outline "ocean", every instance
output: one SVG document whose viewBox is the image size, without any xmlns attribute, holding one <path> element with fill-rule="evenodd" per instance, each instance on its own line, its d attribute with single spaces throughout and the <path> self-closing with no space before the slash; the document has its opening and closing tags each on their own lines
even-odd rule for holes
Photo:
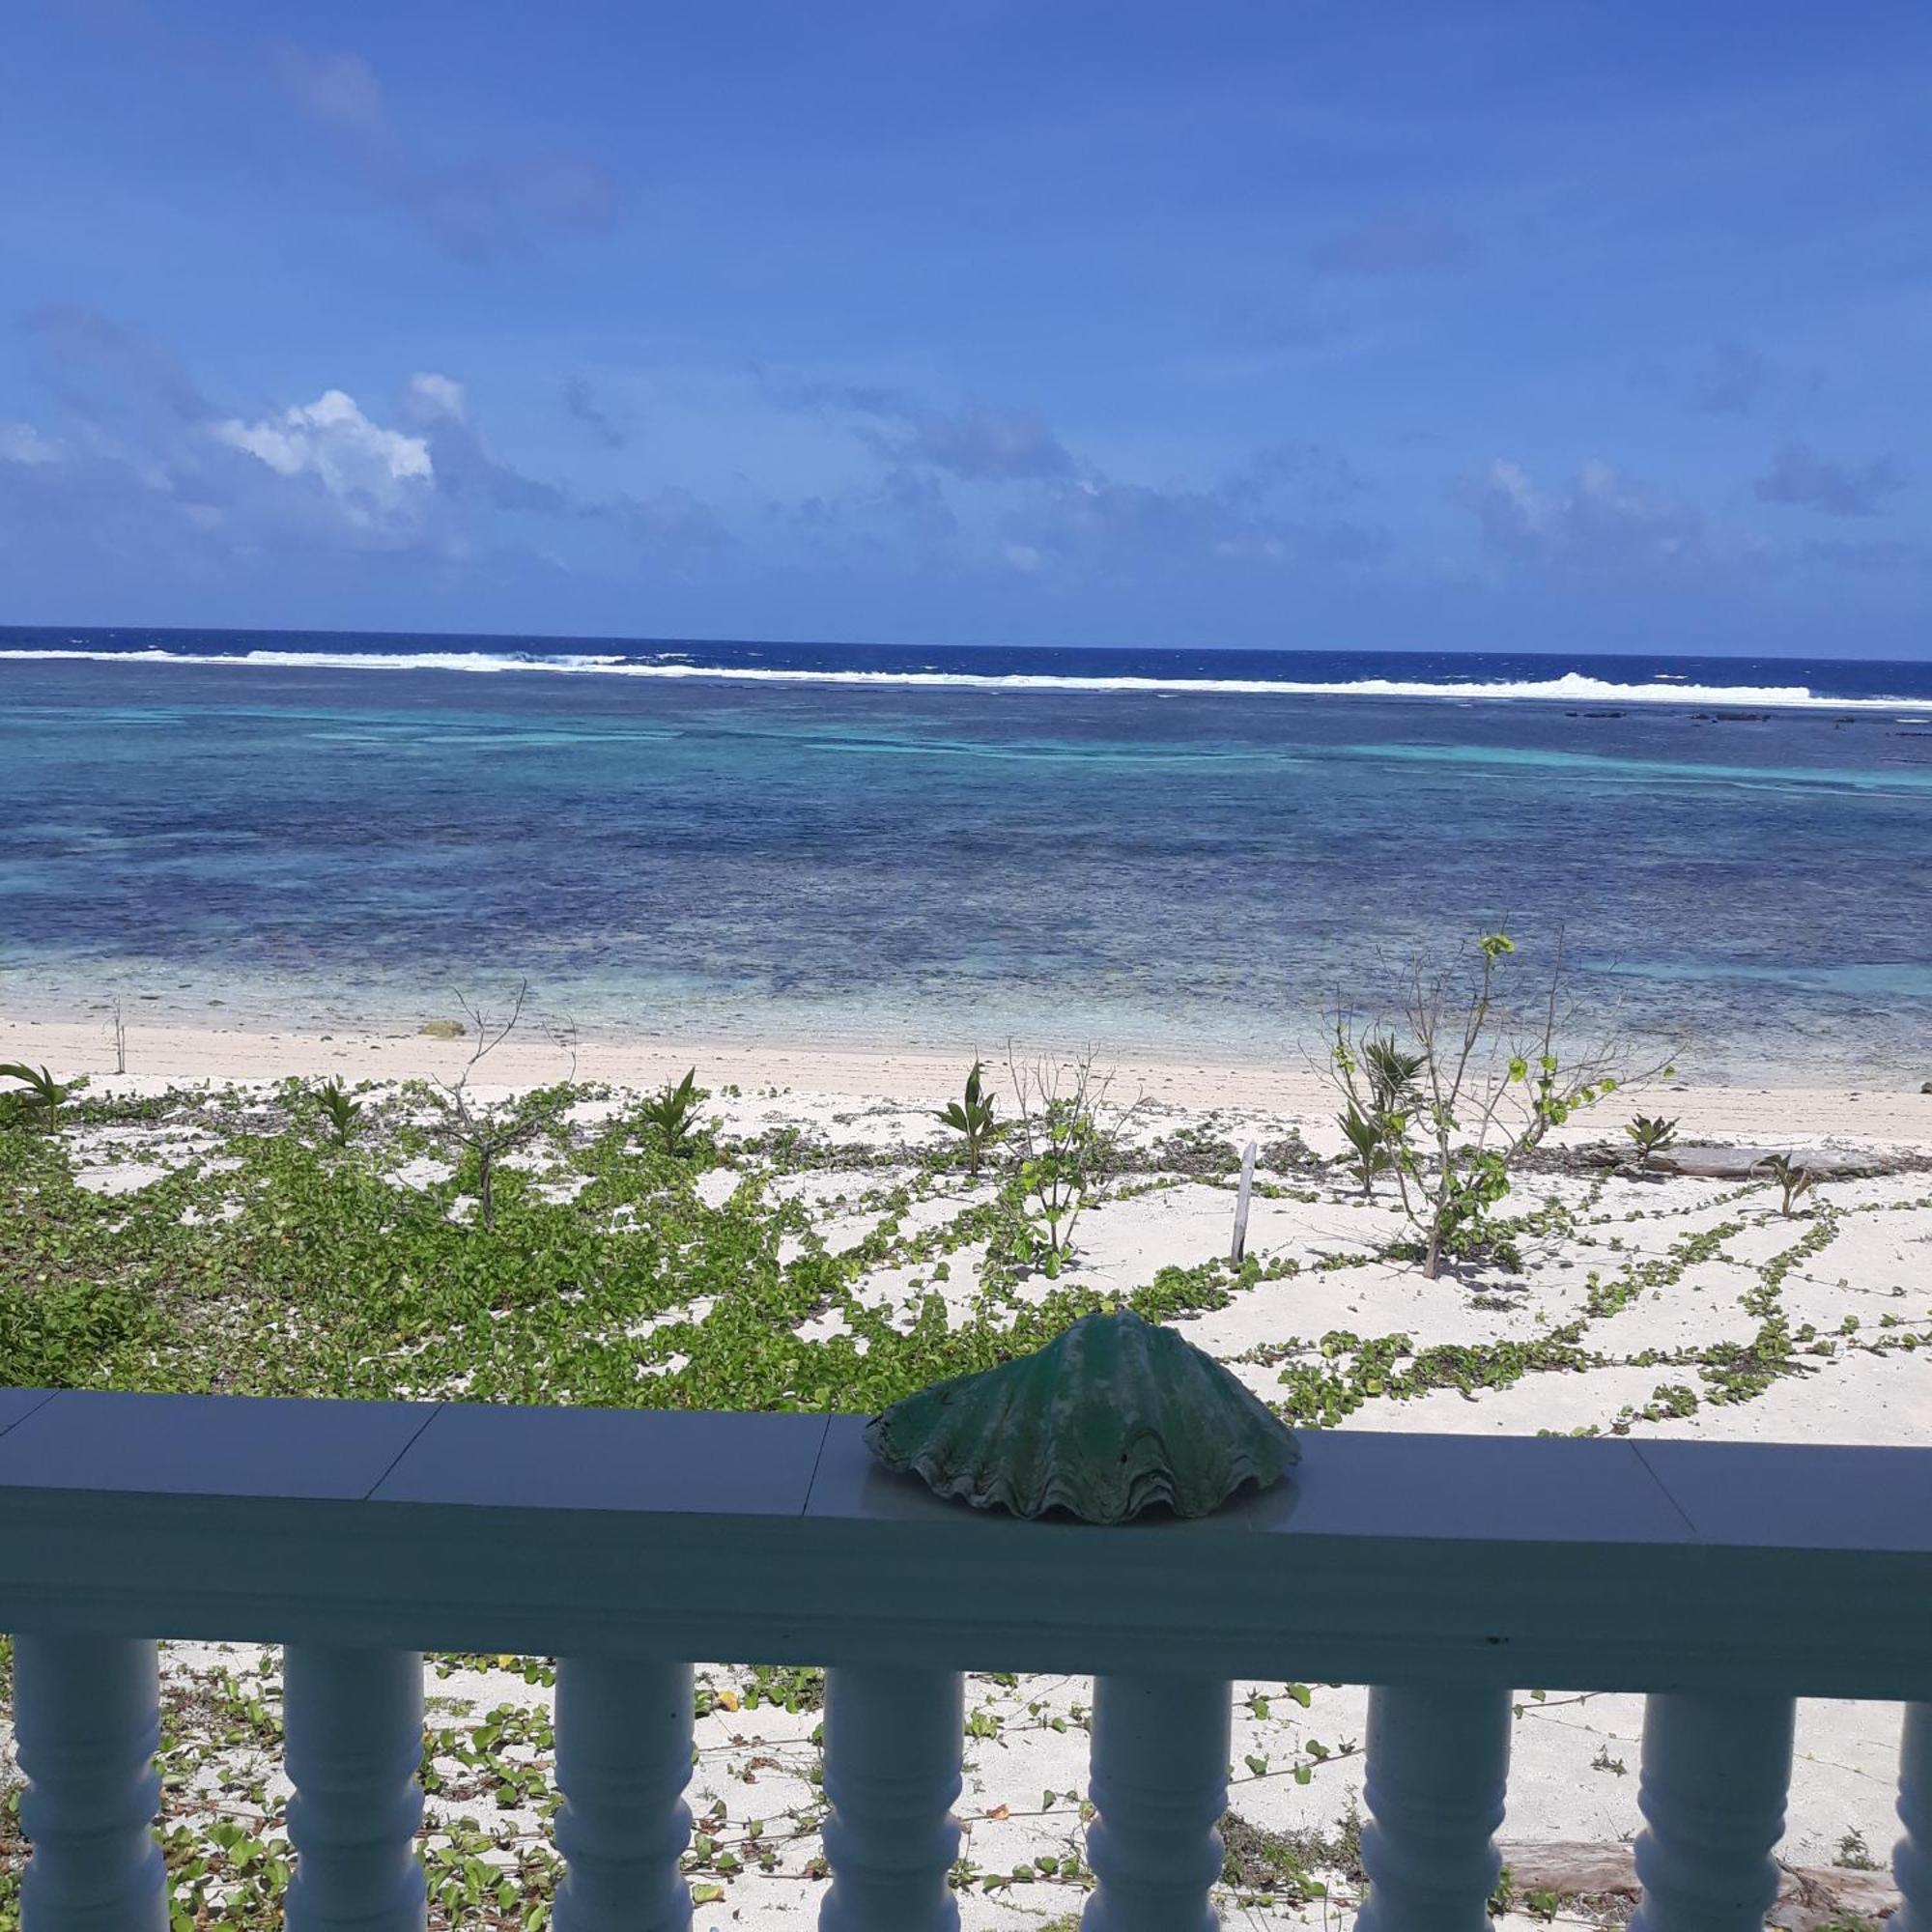
<svg viewBox="0 0 1932 1932">
<path fill-rule="evenodd" d="M 16 1013 L 79 1019 L 120 999 L 130 1016 L 319 1029 L 416 1023 L 529 979 L 537 1004 L 603 1032 L 999 1050 L 1009 1038 L 1155 1055 L 1291 1059 L 1317 1043 L 1336 1001 L 1372 1008 L 1402 964 L 1506 923 L 1527 987 L 1560 943 L 1588 1015 L 1672 1045 L 1686 1078 L 1910 1084 L 1932 1077 L 1932 664 L 1388 653 L 967 649 L 458 637 L 0 629 L 0 776 L 10 825 L 0 859 L 0 995 Z"/>
</svg>

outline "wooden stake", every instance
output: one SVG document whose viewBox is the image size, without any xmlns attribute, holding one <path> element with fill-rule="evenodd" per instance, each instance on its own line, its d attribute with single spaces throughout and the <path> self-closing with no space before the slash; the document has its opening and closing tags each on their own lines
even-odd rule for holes
<svg viewBox="0 0 1932 1932">
<path fill-rule="evenodd" d="M 1243 1151 L 1230 1260 L 1238 1265 L 1244 1256 L 1253 1176 L 1257 1153 L 1257 1145 L 1251 1141 Z"/>
</svg>

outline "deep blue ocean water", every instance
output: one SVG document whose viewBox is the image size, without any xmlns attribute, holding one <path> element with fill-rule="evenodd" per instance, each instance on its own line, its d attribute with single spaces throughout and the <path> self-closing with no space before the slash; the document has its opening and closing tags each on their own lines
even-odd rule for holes
<svg viewBox="0 0 1932 1932">
<path fill-rule="evenodd" d="M 1367 994 L 1391 960 L 1506 920 L 1532 960 L 1562 927 L 1583 997 L 1682 1043 L 1684 1071 L 1697 1078 L 1816 1075 L 1895 1085 L 1932 1077 L 1932 664 L 1390 654 L 982 650 L 450 638 L 0 630 L 0 780 L 10 825 L 0 855 L 0 989 L 14 1009 L 81 1017 L 117 994 L 145 1013 L 327 1027 L 447 1012 L 455 988 L 491 994 L 527 974 L 541 1001 L 599 1029 L 995 1048 L 1010 1034 L 1164 1052 L 1292 1056 L 1335 997 Z"/>
</svg>

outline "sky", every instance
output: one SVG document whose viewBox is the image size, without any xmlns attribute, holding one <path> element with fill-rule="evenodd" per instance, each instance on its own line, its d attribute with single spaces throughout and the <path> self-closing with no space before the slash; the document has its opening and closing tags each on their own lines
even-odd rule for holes
<svg viewBox="0 0 1932 1932">
<path fill-rule="evenodd" d="M 0 104 L 0 622 L 1016 644 L 1932 655 L 1932 7 L 1886 0 L 1242 0 L 660 1 L 657 5 L 423 0 L 271 8 L 242 0 L 9 0 Z"/>
</svg>

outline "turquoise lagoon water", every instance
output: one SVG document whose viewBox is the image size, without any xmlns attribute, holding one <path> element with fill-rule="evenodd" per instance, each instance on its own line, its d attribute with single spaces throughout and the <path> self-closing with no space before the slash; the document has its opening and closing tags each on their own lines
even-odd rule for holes
<svg viewBox="0 0 1932 1932">
<path fill-rule="evenodd" d="M 12 820 L 0 858 L 0 984 L 14 1009 L 82 1016 L 117 994 L 146 1013 L 329 1027 L 418 1019 L 528 976 L 540 1000 L 596 1030 L 995 1049 L 1010 1035 L 1156 1053 L 1293 1057 L 1336 998 L 1371 998 L 1390 961 L 1505 920 L 1534 959 L 1560 927 L 1585 1001 L 1682 1045 L 1686 1071 L 1707 1078 L 1850 1078 L 1895 1086 L 1932 1077 L 1932 669 L 1925 666 L 1228 653 L 924 652 L 810 647 L 0 632 L 0 775 Z"/>
</svg>

